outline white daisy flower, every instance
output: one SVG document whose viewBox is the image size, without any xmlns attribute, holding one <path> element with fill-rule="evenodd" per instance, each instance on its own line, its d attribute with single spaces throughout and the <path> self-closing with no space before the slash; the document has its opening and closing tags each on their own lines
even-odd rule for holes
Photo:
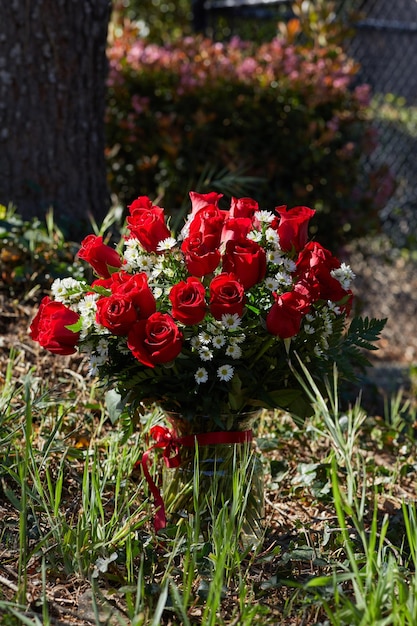
<svg viewBox="0 0 417 626">
<path fill-rule="evenodd" d="M 223 325 L 230 330 L 234 330 L 238 328 L 239 327 L 241 323 L 241 318 L 237 315 L 239 314 L 228 314 L 228 313 L 222 315 L 221 320 Z"/>
<path fill-rule="evenodd" d="M 91 355 L 89 365 L 88 374 L 90 377 L 94 377 L 98 376 L 99 371 L 98 367 L 99 363 L 98 363 L 96 355 Z"/>
<path fill-rule="evenodd" d="M 345 290 L 349 289 L 352 282 L 355 277 L 355 275 L 350 266 L 343 262 L 339 268 L 331 271 L 331 276 L 338 280 L 341 285 Z"/>
<path fill-rule="evenodd" d="M 156 300 L 157 300 L 163 295 L 164 291 L 161 287 L 157 286 L 154 286 L 152 289 L 153 294 Z"/>
<path fill-rule="evenodd" d="M 199 333 L 198 337 L 201 344 L 208 344 L 210 343 L 212 339 L 211 335 L 207 332 L 205 331 L 201 331 L 203 332 Z"/>
<path fill-rule="evenodd" d="M 293 260 L 286 258 L 284 258 L 282 262 L 282 264 L 287 272 L 292 273 L 296 270 L 296 264 Z"/>
<path fill-rule="evenodd" d="M 234 359 L 238 359 L 241 357 L 242 353 L 242 349 L 236 344 L 229 344 L 226 349 L 226 355 L 229 356 Z"/>
<path fill-rule="evenodd" d="M 191 347 L 197 350 L 202 346 L 202 344 L 199 337 L 197 336 L 193 336 L 190 340 Z"/>
<path fill-rule="evenodd" d="M 205 361 L 209 361 L 213 359 L 213 351 L 205 345 L 204 345 L 198 350 L 201 360 Z"/>
<path fill-rule="evenodd" d="M 268 262 L 272 263 L 277 265 L 282 263 L 282 251 L 278 249 L 273 249 L 275 250 L 268 250 L 267 253 L 267 258 Z"/>
<path fill-rule="evenodd" d="M 268 277 L 264 280 L 264 284 L 267 289 L 272 292 L 277 290 L 279 286 L 279 283 L 277 279 L 273 277 Z"/>
<path fill-rule="evenodd" d="M 309 324 L 304 324 L 303 328 L 306 334 L 310 334 L 311 335 L 315 333 L 316 332 L 314 328 Z"/>
<path fill-rule="evenodd" d="M 272 212 L 265 210 L 255 211 L 254 217 L 256 220 L 263 224 L 268 224 L 273 222 L 275 218 L 274 214 Z"/>
<path fill-rule="evenodd" d="M 219 379 L 219 380 L 227 382 L 229 381 L 233 378 L 234 372 L 234 368 L 228 364 L 224 364 L 217 369 L 217 375 Z"/>
<path fill-rule="evenodd" d="M 55 300 L 62 303 L 69 304 L 75 300 L 79 299 L 84 292 L 83 283 L 78 282 L 77 280 L 71 277 L 66 277 L 68 278 L 54 280 L 51 286 L 51 291 L 53 296 Z"/>
<path fill-rule="evenodd" d="M 154 257 L 150 255 L 146 255 L 142 254 L 139 258 L 138 263 L 138 268 L 142 271 L 150 275 L 155 265 L 155 259 Z"/>
<path fill-rule="evenodd" d="M 220 348 L 224 345 L 226 340 L 224 335 L 222 334 L 218 334 L 212 337 L 212 343 L 215 348 Z"/>
<path fill-rule="evenodd" d="M 291 275 L 284 271 L 281 271 L 275 274 L 275 278 L 278 283 L 281 287 L 284 287 L 291 286 L 293 281 Z"/>
<path fill-rule="evenodd" d="M 327 305 L 330 311 L 336 315 L 340 315 L 341 313 L 341 308 L 334 303 L 334 302 L 329 301 L 328 300 Z"/>
<path fill-rule="evenodd" d="M 230 337 L 229 338 L 229 344 L 232 345 L 239 345 L 239 344 L 244 342 L 246 338 L 247 337 L 243 334 L 239 335 L 237 335 Z"/>
<path fill-rule="evenodd" d="M 207 382 L 208 378 L 208 373 L 206 369 L 202 367 L 199 367 L 195 373 L 194 377 L 197 383 L 199 384 Z"/>
<path fill-rule="evenodd" d="M 262 232 L 260 231 L 253 230 L 249 232 L 247 236 L 248 239 L 257 243 L 260 243 L 262 240 Z"/>
<path fill-rule="evenodd" d="M 265 233 L 266 241 L 271 244 L 275 246 L 277 248 L 279 248 L 279 237 L 278 232 L 271 228 L 268 228 Z"/>
<path fill-rule="evenodd" d="M 173 237 L 169 237 L 157 243 L 157 251 L 160 252 L 171 250 L 177 244 L 177 240 Z"/>
</svg>

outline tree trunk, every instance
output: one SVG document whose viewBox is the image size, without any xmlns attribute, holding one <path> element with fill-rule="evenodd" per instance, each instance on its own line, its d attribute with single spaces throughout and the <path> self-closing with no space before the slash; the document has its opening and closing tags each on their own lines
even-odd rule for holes
<svg viewBox="0 0 417 626">
<path fill-rule="evenodd" d="M 107 28 L 111 10 L 111 0 L 10 0 L 2 4 L 0 27 L 0 203 L 5 204 L 11 202 L 16 205 L 18 213 L 27 218 L 34 216 L 43 217 L 49 208 L 53 206 L 55 219 L 69 235 L 76 235 L 86 231 L 90 213 L 97 219 L 103 218 L 109 207 L 109 197 L 106 181 L 104 122 L 107 66 L 106 53 Z"/>
</svg>

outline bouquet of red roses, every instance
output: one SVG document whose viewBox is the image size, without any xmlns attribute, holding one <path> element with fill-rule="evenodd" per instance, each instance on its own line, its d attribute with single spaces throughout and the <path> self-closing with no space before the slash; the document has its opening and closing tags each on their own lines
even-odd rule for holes
<svg viewBox="0 0 417 626">
<path fill-rule="evenodd" d="M 352 270 L 316 241 L 309 240 L 308 225 L 315 212 L 307 207 L 278 207 L 273 211 L 262 210 L 252 198 L 232 198 L 229 208 L 221 208 L 222 195 L 214 192 L 203 194 L 190 192 L 191 210 L 180 233 L 174 236 L 164 211 L 144 195 L 130 204 L 126 232 L 119 250 L 105 244 L 100 236 L 89 235 L 82 242 L 79 257 L 89 263 L 97 277 L 90 283 L 72 278 L 58 279 L 52 284 L 51 296 L 43 299 L 30 328 L 31 337 L 52 352 L 65 355 L 79 351 L 88 355 L 91 375 L 98 377 L 107 387 L 117 389 L 124 403 L 132 406 L 156 404 L 171 411 L 179 410 L 191 419 L 196 415 L 210 415 L 218 426 L 226 427 L 225 418 L 258 407 L 282 407 L 301 413 L 307 407 L 304 394 L 289 364 L 295 352 L 320 383 L 336 362 L 342 376 L 352 376 L 355 366 L 368 363 L 361 349 L 373 349 L 385 321 L 355 318 L 347 325 L 352 305 Z"/>
</svg>

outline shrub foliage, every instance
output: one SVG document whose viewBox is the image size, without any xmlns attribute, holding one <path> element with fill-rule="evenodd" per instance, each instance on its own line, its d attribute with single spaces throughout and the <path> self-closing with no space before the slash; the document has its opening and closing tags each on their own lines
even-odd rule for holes
<svg viewBox="0 0 417 626">
<path fill-rule="evenodd" d="M 386 200 L 377 190 L 383 189 L 390 193 L 386 170 L 364 172 L 363 160 L 376 146 L 368 108 L 369 90 L 365 84 L 353 88 L 357 67 L 335 44 L 325 46 L 293 44 L 281 37 L 260 45 L 234 38 L 227 43 L 215 42 L 200 36 L 186 37 L 176 42 L 159 45 L 138 38 L 134 29 L 125 28 L 123 34 L 114 40 L 110 48 L 109 100 L 107 113 L 109 178 L 111 187 L 123 203 L 129 203 L 138 195 L 147 195 L 162 201 L 166 208 L 180 209 L 186 190 L 192 188 L 202 192 L 213 187 L 213 180 L 207 180 L 207 171 L 230 171 L 248 175 L 248 191 L 253 190 L 263 206 L 308 204 L 317 210 L 316 226 L 327 243 L 369 232 L 378 227 L 378 211 Z"/>
</svg>

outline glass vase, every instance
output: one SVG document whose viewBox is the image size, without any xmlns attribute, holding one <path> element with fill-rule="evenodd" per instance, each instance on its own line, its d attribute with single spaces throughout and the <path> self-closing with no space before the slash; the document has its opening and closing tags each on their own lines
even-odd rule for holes
<svg viewBox="0 0 417 626">
<path fill-rule="evenodd" d="M 209 540 L 219 514 L 226 515 L 227 523 L 233 525 L 242 546 L 249 549 L 256 548 L 263 539 L 264 500 L 264 477 L 262 463 L 251 442 L 251 427 L 259 412 L 242 414 L 230 425 L 229 431 L 218 431 L 214 425 L 204 432 L 203 442 L 199 442 L 199 432 L 192 432 L 196 429 L 179 414 L 168 413 L 167 417 L 174 431 L 176 437 L 187 441 L 188 445 L 180 445 L 180 464 L 175 468 L 164 467 L 162 477 L 162 493 L 168 525 L 177 525 L 186 520 L 198 527 L 204 539 Z M 210 424 L 210 420 L 196 420 L 197 423 Z M 236 439 L 242 442 L 229 443 Z"/>
</svg>

